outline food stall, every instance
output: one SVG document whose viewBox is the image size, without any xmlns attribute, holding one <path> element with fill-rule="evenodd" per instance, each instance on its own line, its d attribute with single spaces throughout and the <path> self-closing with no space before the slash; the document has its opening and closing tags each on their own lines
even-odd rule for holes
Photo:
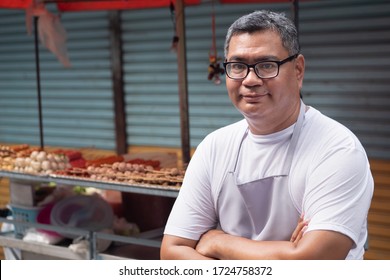
<svg viewBox="0 0 390 280">
<path fill-rule="evenodd" d="M 187 82 L 185 44 L 185 40 L 177 40 L 175 46 L 177 54 L 181 139 L 181 165 L 175 157 L 174 163 L 164 156 L 147 153 L 141 155 L 141 161 L 158 160 L 162 165 L 148 165 L 136 163 L 136 167 L 132 166 L 135 155 L 128 157 L 124 130 L 123 93 L 119 61 L 113 63 L 115 111 L 117 143 L 115 155 L 96 159 L 94 164 L 92 159 L 85 159 L 86 166 L 79 166 L 80 162 L 70 167 L 72 156 L 61 151 L 49 152 L 45 146 L 42 119 L 39 46 L 38 41 L 38 16 L 34 16 L 34 28 L 38 109 L 39 113 L 40 147 L 36 149 L 27 145 L 3 147 L 10 154 L 5 161 L 9 164 L 1 170 L 0 176 L 10 179 L 11 208 L 16 218 L 12 221 L 16 235 L 20 240 L 4 236 L 0 242 L 4 245 L 44 256 L 69 258 L 81 258 L 54 244 L 47 244 L 47 248 L 32 244 L 27 240 L 23 240 L 27 229 L 31 227 L 55 232 L 66 237 L 76 235 L 67 233 L 72 226 L 61 224 L 35 224 L 42 207 L 34 202 L 36 192 L 50 185 L 83 188 L 93 188 L 98 190 L 122 193 L 121 201 L 126 207 L 123 216 L 136 224 L 140 232 L 137 236 L 120 236 L 97 231 L 88 227 L 82 228 L 73 226 L 73 230 L 90 241 L 88 254 L 80 257 L 83 258 L 103 258 L 97 249 L 97 240 L 104 239 L 143 246 L 142 253 L 148 247 L 152 248 L 145 257 L 136 246 L 132 248 L 136 255 L 124 256 L 132 258 L 158 258 L 159 237 L 161 237 L 163 227 L 178 191 L 184 174 L 184 168 L 190 158 Z M 174 17 L 177 38 L 185 38 L 184 27 L 184 4 L 200 4 L 196 1 L 177 1 L 173 9 L 170 1 L 88 1 L 73 1 L 66 3 L 59 1 L 44 1 L 44 3 L 57 3 L 59 11 L 66 12 L 84 10 L 111 10 L 158 7 L 171 5 L 171 10 L 178 16 Z M 13 8 L 28 8 L 32 1 L 12 2 Z M 120 37 L 115 35 L 116 28 L 113 28 L 113 43 Z M 117 246 L 113 255 L 117 257 L 121 255 Z M 53 159 L 62 156 L 63 163 Z M 121 57 L 119 45 L 116 54 Z M 21 196 L 26 197 L 27 201 L 20 201 Z M 81 212 L 89 209 L 80 206 Z M 81 151 L 73 151 L 83 157 Z M 114 11 L 113 24 L 116 17 Z M 146 208 L 148 213 L 144 215 Z M 108 258 L 109 254 L 103 257 Z"/>
</svg>

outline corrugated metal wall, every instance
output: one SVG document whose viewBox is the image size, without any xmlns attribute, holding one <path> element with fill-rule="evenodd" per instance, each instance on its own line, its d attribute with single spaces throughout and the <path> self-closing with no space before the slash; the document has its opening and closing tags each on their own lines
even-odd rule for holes
<svg viewBox="0 0 390 280">
<path fill-rule="evenodd" d="M 300 6 L 300 25 L 302 51 L 306 57 L 307 65 L 303 93 L 306 102 L 344 124 L 357 135 L 365 147 L 370 157 L 390 159 L 390 37 L 390 1 L 315 1 L 313 2 L 303 2 Z"/>
<path fill-rule="evenodd" d="M 83 147 L 93 146 L 106 149 L 115 149 L 112 90 L 107 12 L 93 12 L 89 13 L 64 13 L 61 20 L 68 33 L 68 42 L 67 46 L 72 67 L 67 69 L 63 67 L 52 53 L 40 45 L 40 66 L 43 124 L 44 128 L 44 144 L 50 146 Z M 39 145 L 39 131 L 36 74 L 34 47 L 34 36 L 27 36 L 24 11 L 18 10 L 0 10 L 0 100 L 1 104 L 0 117 L 0 142 L 27 143 L 33 145 Z"/>
<path fill-rule="evenodd" d="M 5 10 L 0 10 L 0 99 L 1 104 L 0 117 L 0 136 L 2 142 L 30 142 L 39 143 L 38 116 L 37 110 L 34 55 L 34 43 L 33 38 L 27 36 L 26 27 L 24 20 L 24 13 Z"/>
<path fill-rule="evenodd" d="M 173 29 L 169 9 L 161 9 L 126 11 L 122 12 L 123 32 L 124 72 L 128 143 L 129 145 L 180 146 L 180 131 L 179 118 L 177 66 L 175 53 L 170 51 Z"/>
<path fill-rule="evenodd" d="M 385 159 L 390 159 L 389 123 L 390 49 L 390 3 L 386 1 L 305 1 L 300 4 L 300 26 L 302 51 L 306 57 L 307 69 L 303 91 L 304 101 L 344 124 L 356 133 L 363 143 L 370 157 Z M 65 70 L 52 54 L 40 47 L 45 145 L 82 147 L 87 146 L 115 150 L 115 132 L 112 93 L 108 12 L 87 12 L 83 13 L 63 13 L 62 21 L 69 35 L 68 50 L 73 67 Z M 128 145 L 180 147 L 180 136 L 176 54 L 170 50 L 174 30 L 169 8 L 122 12 L 126 114 Z M 2 107 L 0 111 L 0 142 L 39 144 L 39 140 L 33 38 L 26 35 L 23 11 L 0 10 L 0 100 Z M 208 132 L 242 118 L 228 99 L 223 78 L 222 84 L 217 86 L 207 79 L 208 55 L 212 42 L 210 2 L 197 6 L 186 7 L 186 20 L 190 129 L 191 146 L 195 147 Z M 215 5 L 217 45 L 219 54 L 223 57 L 223 43 L 226 30 L 234 19 L 245 13 L 262 8 L 283 11 L 290 15 L 292 10 L 291 2 L 281 4 Z"/>
</svg>

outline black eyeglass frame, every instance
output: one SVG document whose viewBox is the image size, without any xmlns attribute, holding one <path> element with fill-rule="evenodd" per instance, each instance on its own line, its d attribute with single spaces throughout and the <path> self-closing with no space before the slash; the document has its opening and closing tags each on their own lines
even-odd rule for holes
<svg viewBox="0 0 390 280">
<path fill-rule="evenodd" d="M 261 79 L 271 79 L 277 77 L 279 73 L 280 66 L 298 57 L 299 53 L 297 53 L 293 55 L 288 57 L 285 59 L 280 61 L 276 61 L 268 60 L 258 62 L 254 64 L 249 64 L 242 62 L 224 62 L 223 64 L 225 71 L 226 75 L 231 79 L 236 80 L 241 80 L 245 79 L 248 75 L 250 71 L 250 68 L 254 68 L 253 69 L 257 77 Z M 275 76 L 269 77 L 262 77 L 257 73 L 256 68 L 255 68 L 257 64 L 263 63 L 267 63 L 268 62 L 276 63 L 278 66 Z M 232 63 L 239 63 L 244 65 L 247 66 L 247 72 L 245 76 L 241 78 L 234 78 L 230 77 L 227 70 L 227 66 L 230 64 L 234 64 Z"/>
</svg>

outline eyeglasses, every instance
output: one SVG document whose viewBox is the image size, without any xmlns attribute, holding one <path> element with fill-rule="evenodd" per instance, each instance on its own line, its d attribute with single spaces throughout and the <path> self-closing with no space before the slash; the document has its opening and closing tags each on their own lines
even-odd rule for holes
<svg viewBox="0 0 390 280">
<path fill-rule="evenodd" d="M 232 79 L 239 80 L 245 79 L 248 75 L 251 67 L 253 69 L 257 76 L 262 79 L 269 79 L 278 76 L 280 66 L 296 58 L 300 54 L 296 54 L 291 56 L 281 61 L 261 61 L 254 64 L 248 64 L 241 62 L 224 62 L 223 65 L 227 76 Z"/>
</svg>

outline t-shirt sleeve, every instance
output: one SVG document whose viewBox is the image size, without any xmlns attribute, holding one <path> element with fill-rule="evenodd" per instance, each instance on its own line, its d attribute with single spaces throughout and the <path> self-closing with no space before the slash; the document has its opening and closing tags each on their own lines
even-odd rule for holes
<svg viewBox="0 0 390 280">
<path fill-rule="evenodd" d="M 373 191 L 373 181 L 366 155 L 361 149 L 348 147 L 334 150 L 324 154 L 318 164 L 314 164 L 307 180 L 307 186 L 304 197 L 303 208 L 305 218 L 310 220 L 308 231 L 313 230 L 330 230 L 339 232 L 348 236 L 357 244 L 363 226 L 366 219 Z"/>
<path fill-rule="evenodd" d="M 208 157 L 207 146 L 203 141 L 197 148 L 188 166 L 178 198 L 176 200 L 166 225 L 164 232 L 166 234 L 177 236 L 194 240 L 198 240 L 203 233 L 212 228 L 216 228 L 217 220 L 211 193 L 210 172 Z"/>
</svg>

